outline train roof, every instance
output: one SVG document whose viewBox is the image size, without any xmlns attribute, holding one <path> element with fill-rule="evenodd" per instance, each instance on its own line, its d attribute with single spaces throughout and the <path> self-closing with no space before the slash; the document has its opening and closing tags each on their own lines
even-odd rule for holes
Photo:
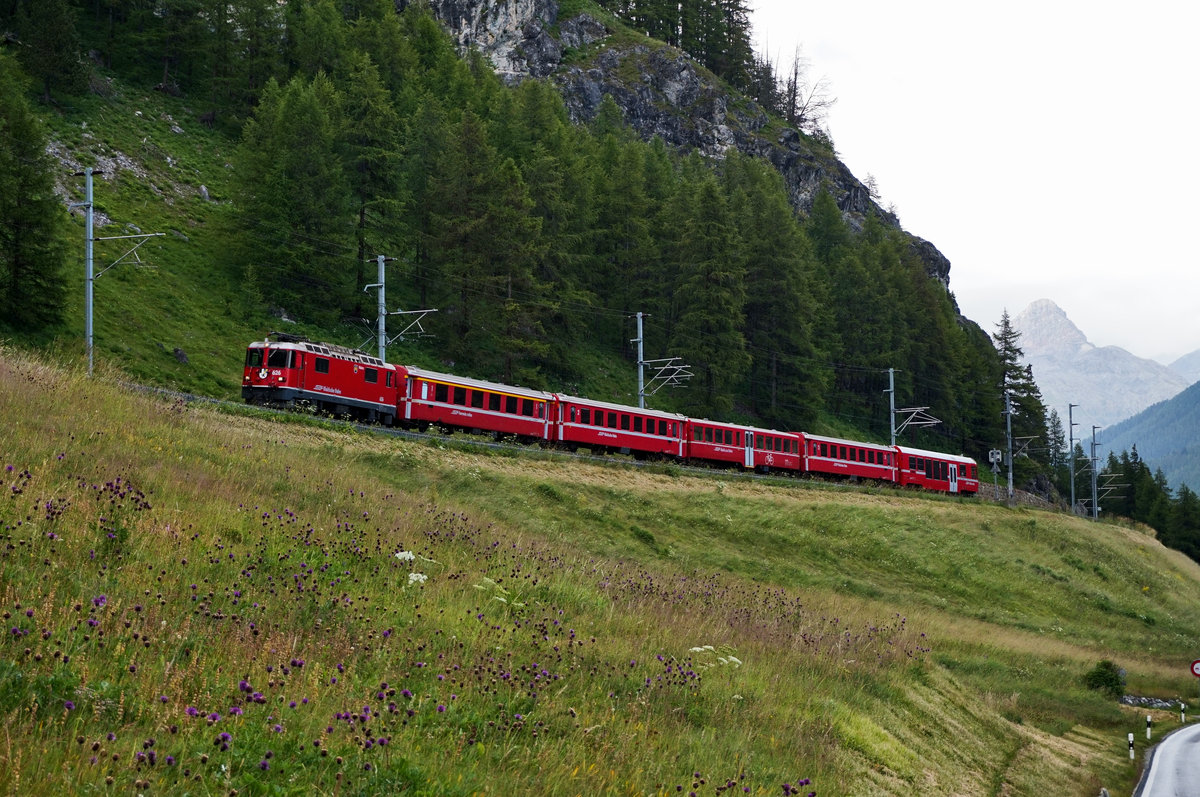
<svg viewBox="0 0 1200 797">
<path fill-rule="evenodd" d="M 783 436 L 788 437 L 800 437 L 799 433 L 757 427 L 741 423 L 717 421 L 701 418 L 687 418 L 691 423 L 698 423 L 753 432 L 757 434 L 766 434 Z"/>
<path fill-rule="evenodd" d="M 556 394 L 557 398 L 562 401 L 576 403 L 618 412 L 630 412 L 648 416 L 679 421 L 687 419 L 685 415 L 652 409 L 642 408 L 596 400 L 584 397 L 580 397 L 563 394 Z"/>
<path fill-rule="evenodd" d="M 889 451 L 894 450 L 891 445 L 860 441 L 856 441 L 832 437 L 817 435 L 806 433 L 802 433 L 803 437 L 808 440 L 841 445 L 852 445 L 858 447 Z"/>
<path fill-rule="evenodd" d="M 409 375 L 430 381 L 438 382 L 497 393 L 507 394 L 550 401 L 554 399 L 554 394 L 544 391 L 465 377 L 408 366 L 404 368 Z"/>
<path fill-rule="evenodd" d="M 360 350 L 334 344 L 281 337 L 278 341 L 263 340 L 251 342 L 247 348 L 257 348 L 268 347 L 272 349 L 287 349 L 305 351 L 383 368 L 396 368 L 397 366 L 385 362 Z"/>
<path fill-rule="evenodd" d="M 961 455 L 947 454 L 947 453 L 901 446 L 896 446 L 897 450 L 903 454 L 919 456 L 937 459 L 941 459 L 954 462 L 975 464 L 975 459 Z"/>
</svg>

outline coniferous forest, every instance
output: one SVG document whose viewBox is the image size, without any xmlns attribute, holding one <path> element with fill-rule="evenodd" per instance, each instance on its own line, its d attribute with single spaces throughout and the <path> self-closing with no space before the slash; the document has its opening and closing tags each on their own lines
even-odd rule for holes
<svg viewBox="0 0 1200 797">
<path fill-rule="evenodd" d="M 895 407 L 925 407 L 941 424 L 905 432 L 904 441 L 981 459 L 1005 439 L 1004 391 L 1014 394 L 1013 421 L 1029 436 L 1051 439 L 1033 376 L 1021 373 L 1005 318 L 995 337 L 958 314 L 952 294 L 929 275 L 902 232 L 875 217 L 851 226 L 829 193 L 819 194 L 807 215 L 794 212 L 778 173 L 768 163 L 732 152 L 719 163 L 635 137 L 611 99 L 588 125 L 572 124 L 556 87 L 534 79 L 506 86 L 478 53 L 460 54 L 424 3 L 359 0 L 0 0 L 0 115 L 4 128 L 0 201 L 6 303 L 0 325 L 19 335 L 61 324 L 52 296 L 63 288 L 63 223 L 45 210 L 49 167 L 30 144 L 46 145 L 35 119 L 76 95 L 105 92 L 113 80 L 185 99 L 200 119 L 232 141 L 230 210 L 211 266 L 237 276 L 239 310 L 247 317 L 286 315 L 337 338 L 346 319 L 374 317 L 374 255 L 383 252 L 403 264 L 387 292 L 395 305 L 439 309 L 425 324 L 435 336 L 437 364 L 457 373 L 538 387 L 587 391 L 598 363 L 635 367 L 633 314 L 645 313 L 645 358 L 680 356 L 694 374 L 686 390 L 659 393 L 656 405 L 695 415 L 887 440 L 888 369 L 895 374 Z M 577 4 L 613 25 L 626 24 L 685 51 L 730 86 L 823 146 L 832 147 L 796 65 L 782 71 L 750 47 L 750 14 L 745 0 L 697 0 L 680 3 L 607 1 Z M 1018 468 L 1021 485 L 1052 480 L 1062 490 L 1061 450 L 1033 446 Z M 42 210 L 13 197 L 40 196 Z"/>
</svg>

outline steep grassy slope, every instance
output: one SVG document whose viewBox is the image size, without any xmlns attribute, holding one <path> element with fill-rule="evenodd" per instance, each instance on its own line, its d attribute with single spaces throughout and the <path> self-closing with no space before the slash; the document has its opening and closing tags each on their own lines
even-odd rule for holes
<svg viewBox="0 0 1200 797">
<path fill-rule="evenodd" d="M 0 353 L 0 488 L 0 596 L 6 623 L 0 654 L 0 714 L 10 740 L 0 750 L 0 787 L 11 793 L 119 791 L 258 794 L 477 793 L 779 793 L 785 783 L 805 794 L 1095 794 L 1101 785 L 1126 794 L 1136 772 L 1125 756 L 1124 735 L 1145 720 L 1081 685 L 1082 675 L 1103 657 L 1127 667 L 1131 691 L 1170 697 L 1195 689 L 1187 672 L 1200 616 L 1200 568 L 1136 531 L 970 501 L 851 491 L 789 482 L 771 484 L 575 462 L 538 454 L 516 457 L 463 450 L 453 439 L 421 444 L 292 419 L 283 422 L 147 397 L 3 349 Z"/>
<path fill-rule="evenodd" d="M 48 118 L 55 153 L 62 165 L 64 190 L 73 202 L 84 199 L 84 179 L 74 174 L 89 165 L 102 173 L 93 180 L 98 238 L 157 232 L 165 234 L 144 244 L 133 258 L 121 262 L 96 280 L 94 315 L 96 359 L 120 364 L 135 379 L 213 395 L 232 396 L 240 385 L 238 345 L 258 335 L 265 321 L 244 312 L 236 274 L 222 266 L 221 217 L 227 207 L 228 159 L 234 141 L 198 123 L 194 112 L 186 104 L 155 92 L 129 89 L 114 80 L 109 97 L 85 96 Z M 68 325 L 59 343 L 67 351 L 81 353 L 84 323 L 83 214 L 76 210 L 74 218 L 78 236 L 78 257 L 69 268 Z M 94 265 L 97 273 L 125 253 L 134 240 L 97 242 Z"/>
</svg>

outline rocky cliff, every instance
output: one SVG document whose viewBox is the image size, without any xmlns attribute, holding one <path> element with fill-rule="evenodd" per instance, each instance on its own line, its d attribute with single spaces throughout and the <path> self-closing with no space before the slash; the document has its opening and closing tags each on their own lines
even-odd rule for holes
<svg viewBox="0 0 1200 797">
<path fill-rule="evenodd" d="M 614 27 L 586 13 L 560 17 L 559 0 L 430 0 L 430 7 L 463 48 L 476 47 L 510 83 L 530 77 L 552 80 L 560 87 L 573 120 L 584 123 L 593 119 L 604 97 L 609 95 L 623 111 L 627 123 L 647 140 L 657 135 L 673 147 L 719 160 L 732 149 L 769 160 L 782 174 L 792 203 L 799 213 L 807 212 L 821 185 L 828 185 L 848 222 L 858 227 L 870 211 L 896 227 L 897 219 L 873 202 L 867 188 L 836 157 L 828 145 L 772 120 L 757 104 L 731 93 L 714 77 L 679 50 Z M 910 234 L 911 245 L 931 276 L 948 288 L 950 263 L 931 243 Z M 402 8 L 409 0 L 396 0 Z"/>
</svg>

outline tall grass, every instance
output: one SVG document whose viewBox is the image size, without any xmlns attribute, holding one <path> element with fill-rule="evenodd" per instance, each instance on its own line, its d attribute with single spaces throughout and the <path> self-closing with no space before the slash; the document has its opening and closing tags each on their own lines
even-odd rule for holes
<svg viewBox="0 0 1200 797">
<path fill-rule="evenodd" d="M 108 791 L 274 794 L 752 793 L 889 794 L 1032 793 L 1034 781 L 1062 795 L 1129 782 L 1134 774 L 1113 741 L 1130 718 L 1078 679 L 1101 656 L 1123 661 L 1140 690 L 1169 696 L 1188 687 L 1172 668 L 1194 643 L 1198 586 L 1195 568 L 1142 535 L 1045 515 L 970 504 L 723 482 L 544 460 L 483 456 L 312 425 L 280 424 L 125 391 L 102 369 L 96 379 L 3 348 L 0 352 L 0 600 L 6 626 L 0 653 L 0 716 L 8 733 L 0 751 L 0 788 L 12 794 Z"/>
</svg>

